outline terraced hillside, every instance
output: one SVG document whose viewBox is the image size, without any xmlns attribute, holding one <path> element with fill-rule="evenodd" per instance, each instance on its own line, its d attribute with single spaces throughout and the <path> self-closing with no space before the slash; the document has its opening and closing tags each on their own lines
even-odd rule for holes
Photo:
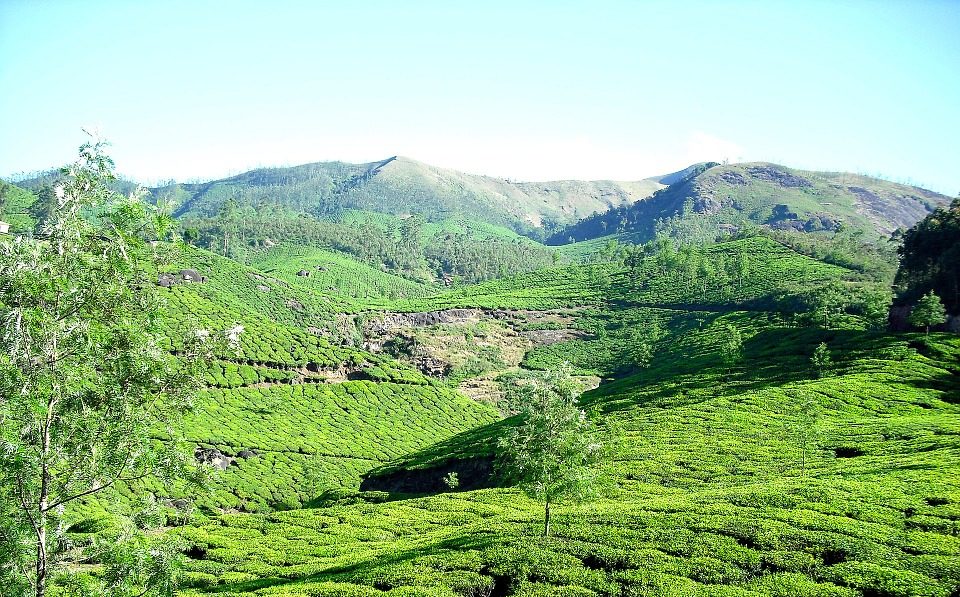
<svg viewBox="0 0 960 597">
<path fill-rule="evenodd" d="M 757 321 L 750 314 L 730 313 L 701 330 L 680 336 L 671 355 L 650 371 L 587 394 L 584 401 L 624 428 L 625 438 L 608 470 L 616 485 L 609 497 L 587 506 L 562 508 L 553 539 L 540 538 L 541 507 L 511 489 L 486 489 L 404 499 L 387 503 L 365 502 L 262 515 L 224 515 L 198 528 L 186 527 L 177 532 L 191 543 L 191 594 L 255 592 L 265 595 L 839 595 L 953 596 L 960 585 L 958 524 L 960 439 L 958 340 L 946 337 L 895 336 L 855 331 L 804 329 Z M 746 338 L 745 360 L 729 373 L 712 348 L 729 324 L 739 326 Z M 469 433 L 444 444 L 447 453 L 476 458 L 489 446 L 475 439 L 496 434 L 495 429 Z M 821 379 L 810 373 L 808 354 L 819 341 L 826 341 L 835 355 L 835 367 Z"/>
<path fill-rule="evenodd" d="M 357 487 L 363 473 L 411 450 L 499 418 L 494 409 L 463 396 L 389 356 L 372 354 L 353 346 L 357 331 L 352 323 L 337 319 L 335 310 L 344 308 L 321 294 L 204 251 L 188 249 L 178 258 L 173 286 L 165 289 L 168 348 L 177 352 L 185 335 L 200 329 L 215 333 L 240 326 L 238 350 L 225 350 L 205 364 L 207 388 L 197 398 L 195 411 L 184 420 L 185 451 L 192 452 L 199 464 L 216 472 L 207 491 L 185 485 L 167 486 L 151 479 L 134 487 L 120 484 L 109 500 L 88 501 L 71 513 L 74 521 L 103 519 L 110 499 L 126 504 L 148 491 L 183 515 L 183 511 L 269 511 L 299 507 L 330 492 Z M 202 277 L 202 281 L 183 280 L 192 272 Z M 364 266 L 352 263 L 353 272 Z"/>
<path fill-rule="evenodd" d="M 71 543 L 88 545 L 103 528 L 105 511 L 151 492 L 165 508 L 169 533 L 183 541 L 185 595 L 639 595 L 953 597 L 960 589 L 960 476 L 960 341 L 949 335 L 892 334 L 877 330 L 874 294 L 883 313 L 891 295 L 886 283 L 866 273 L 818 261 L 764 236 L 749 236 L 713 245 L 679 247 L 664 243 L 608 261 L 551 268 L 449 290 L 419 286 L 322 250 L 280 246 L 263 253 L 258 270 L 206 252 L 190 249 L 171 271 L 188 265 L 206 280 L 174 284 L 167 292 L 170 342 L 197 326 L 215 330 L 243 324 L 239 353 L 223 353 L 207 365 L 207 386 L 185 423 L 186 447 L 214 479 L 206 491 L 148 481 L 137 487 L 121 485 L 110 499 L 87 502 L 71 510 Z M 606 381 L 583 396 L 582 405 L 599 413 L 602 426 L 621 430 L 612 460 L 603 465 L 609 488 L 598 501 L 556 509 L 553 538 L 541 538 L 542 508 L 498 477 L 496 439 L 517 420 L 456 390 L 461 374 L 433 377 L 416 368 L 416 360 L 371 343 L 370 326 L 385 334 L 413 325 L 415 341 L 461 352 L 508 335 L 558 340 L 530 342 L 520 364 L 530 369 L 553 368 L 563 361 Z M 731 362 L 723 348 L 734 327 L 743 338 L 742 356 Z M 509 383 L 517 369 L 481 371 L 485 383 Z M 356 293 L 323 292 L 324 285 L 354 279 L 360 284 Z M 832 360 L 818 371 L 809 359 L 824 342 Z M 448 472 L 459 474 L 458 488 L 443 484 Z M 649 359 L 635 357 L 642 343 L 649 343 Z"/>
<path fill-rule="evenodd" d="M 436 292 L 436 288 L 397 276 L 360 263 L 345 255 L 317 248 L 299 245 L 280 245 L 259 253 L 251 261 L 251 265 L 269 274 L 277 276 L 292 284 L 304 285 L 319 294 L 329 296 L 341 296 L 368 301 L 379 299 L 397 299 L 411 296 L 416 297 Z"/>
</svg>

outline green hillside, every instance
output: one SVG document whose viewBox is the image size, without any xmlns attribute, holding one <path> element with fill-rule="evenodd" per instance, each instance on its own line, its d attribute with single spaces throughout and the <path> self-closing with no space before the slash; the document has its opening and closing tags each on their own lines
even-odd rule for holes
<svg viewBox="0 0 960 597">
<path fill-rule="evenodd" d="M 0 181 L 0 219 L 10 224 L 12 232 L 25 232 L 33 229 L 36 223 L 35 219 L 31 214 L 31 208 L 38 198 L 34 194 L 18 186 Z"/>
<path fill-rule="evenodd" d="M 845 227 L 862 231 L 870 237 L 885 236 L 900 228 L 908 228 L 939 206 L 949 204 L 949 197 L 918 188 L 855 174 L 803 171 L 767 163 L 721 164 L 707 163 L 686 171 L 686 176 L 665 179 L 675 181 L 643 201 L 631 205 L 616 207 L 572 225 L 554 235 L 549 242 L 555 244 L 586 240 L 617 233 L 633 233 L 642 241 L 650 240 L 658 232 L 687 240 L 710 240 L 735 229 L 750 225 L 807 232 L 832 231 Z"/>
<path fill-rule="evenodd" d="M 363 164 L 328 162 L 285 168 L 260 169 L 222 180 L 196 184 L 183 184 L 153 190 L 157 196 L 170 195 L 182 203 L 178 215 L 205 216 L 215 215 L 226 200 L 233 199 L 242 205 L 279 204 L 291 209 L 323 217 L 349 209 L 369 210 L 397 215 L 416 213 L 428 215 L 431 220 L 460 216 L 526 231 L 553 223 L 568 223 L 597 211 L 632 202 L 647 196 L 663 185 L 654 181 L 623 182 L 603 181 L 563 181 L 536 183 L 516 183 L 503 179 L 469 174 L 435 167 L 407 158 L 395 156 L 382 161 Z"/>
<path fill-rule="evenodd" d="M 153 537 L 174 539 L 184 595 L 451 596 L 722 596 L 955 597 L 960 591 L 960 400 L 960 340 L 949 334 L 894 333 L 886 330 L 893 275 L 892 250 L 873 247 L 859 235 L 743 230 L 715 243 L 663 236 L 645 245 L 593 240 L 559 254 L 497 223 L 466 218 L 425 219 L 358 210 L 340 213 L 336 222 L 298 216 L 276 221 L 268 231 L 211 224 L 200 232 L 243 262 L 185 244 L 154 273 L 165 307 L 163 348 L 179 356 L 190 334 L 236 330 L 239 346 L 220 349 L 202 364 L 205 384 L 183 420 L 183 453 L 208 480 L 201 486 L 149 477 L 117 482 L 101 494 L 75 501 L 63 513 L 63 571 L 52 592 L 63 596 L 102 571 L 98 549 L 118 537 L 127 513 Z M 504 480 L 497 440 L 521 421 L 510 387 L 531 372 L 567 366 L 590 388 L 578 402 L 616 439 L 603 466 L 604 492 L 591 503 L 554 505 L 554 536 L 542 537 L 543 507 Z M 644 233 L 634 229 L 617 238 L 641 240 Z M 170 441 L 158 428 L 151 442 Z M 812 362 L 818 350 L 830 359 Z"/>
<path fill-rule="evenodd" d="M 360 299 L 396 299 L 411 296 L 420 296 L 437 291 L 435 287 L 411 281 L 358 262 L 348 256 L 317 248 L 293 245 L 279 245 L 259 253 L 251 259 L 249 264 L 269 274 L 282 277 L 287 283 L 304 285 L 319 294 L 343 296 Z"/>
<path fill-rule="evenodd" d="M 188 566 L 195 594 L 249 592 L 267 595 L 784 595 L 952 595 L 960 583 L 960 541 L 956 536 L 960 486 L 955 471 L 960 459 L 957 362 L 960 346 L 955 338 L 890 337 L 877 334 L 758 325 L 749 314 L 732 314 L 717 322 L 738 325 L 747 337 L 745 361 L 727 375 L 707 345 L 700 344 L 696 367 L 676 367 L 674 357 L 639 378 L 630 378 L 588 394 L 585 399 L 624 429 L 625 438 L 610 469 L 617 483 L 609 497 L 583 508 L 563 507 L 554 539 L 539 538 L 539 506 L 509 488 L 445 494 L 380 504 L 369 502 L 266 515 L 225 515 L 201 527 L 177 531 L 193 545 Z M 813 379 L 806 363 L 810 349 L 824 339 L 838 355 L 835 369 L 822 379 Z M 721 325 L 710 325 L 702 332 L 708 339 L 723 331 Z M 459 448 L 476 456 L 475 443 Z"/>
</svg>

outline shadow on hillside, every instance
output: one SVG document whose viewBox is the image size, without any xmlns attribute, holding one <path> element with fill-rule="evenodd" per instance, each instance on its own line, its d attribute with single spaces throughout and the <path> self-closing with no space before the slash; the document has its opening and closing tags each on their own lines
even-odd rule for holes
<svg viewBox="0 0 960 597">
<path fill-rule="evenodd" d="M 361 571 L 369 572 L 380 567 L 390 566 L 449 551 L 481 550 L 493 546 L 497 540 L 497 534 L 490 529 L 473 533 L 458 535 L 420 547 L 403 550 L 392 550 L 386 553 L 379 553 L 346 565 L 334 566 L 313 574 L 297 578 L 284 578 L 274 577 L 221 585 L 204 589 L 207 594 L 226 593 L 230 594 L 247 593 L 270 587 L 286 586 L 312 582 L 340 582 L 355 581 L 354 574 Z M 375 585 L 374 589 L 387 590 L 393 587 Z"/>
</svg>

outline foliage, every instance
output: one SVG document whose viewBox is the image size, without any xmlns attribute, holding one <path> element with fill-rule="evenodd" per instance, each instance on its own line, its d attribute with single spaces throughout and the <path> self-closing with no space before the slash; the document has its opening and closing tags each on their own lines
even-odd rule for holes
<svg viewBox="0 0 960 597">
<path fill-rule="evenodd" d="M 512 488 L 465 491 L 377 503 L 372 498 L 323 508 L 263 514 L 224 514 L 176 532 L 192 545 L 187 563 L 191 596 L 256 590 L 265 595 L 459 595 L 503 590 L 518 595 L 566 594 L 577 595 L 667 594 L 680 590 L 699 595 L 783 595 L 856 597 L 863 594 L 948 597 L 960 584 L 956 515 L 960 489 L 957 473 L 958 405 L 953 401 L 960 344 L 954 337 L 932 333 L 921 354 L 906 348 L 923 336 L 892 336 L 878 333 L 788 327 L 745 313 L 725 316 L 708 339 L 718 342 L 725 321 L 743 328 L 745 365 L 728 381 L 712 347 L 697 351 L 697 328 L 676 349 L 666 344 L 662 368 L 656 361 L 641 377 L 615 381 L 583 396 L 584 402 L 624 428 L 623 439 L 602 468 L 615 479 L 616 491 L 585 508 L 556 506 L 554 538 L 542 540 L 543 507 Z M 837 363 L 826 377 L 810 380 L 808 355 L 829 336 Z M 452 443 L 472 451 L 477 435 L 470 433 Z M 801 428 L 811 429 L 803 457 Z"/>
<path fill-rule="evenodd" d="M 577 403 L 580 388 L 571 377 L 569 367 L 523 380 L 519 388 L 524 397 L 520 424 L 510 428 L 498 444 L 503 453 L 502 467 L 506 478 L 516 483 L 531 497 L 543 502 L 545 507 L 544 536 L 550 535 L 550 504 L 567 499 L 577 501 L 592 497 L 598 486 L 597 465 L 604 453 L 604 445 L 593 422 Z"/>
<path fill-rule="evenodd" d="M 10 224 L 10 233 L 17 233 L 33 232 L 36 223 L 31 214 L 31 207 L 37 202 L 37 196 L 30 192 L 15 185 L 0 181 L 0 219 Z"/>
<path fill-rule="evenodd" d="M 913 304 L 929 292 L 934 292 L 942 298 L 948 313 L 960 316 L 960 200 L 955 200 L 950 207 L 938 209 L 905 233 L 900 251 L 901 258 L 900 267 L 896 275 L 897 303 L 903 305 Z"/>
<path fill-rule="evenodd" d="M 915 326 L 924 328 L 928 335 L 930 327 L 942 324 L 946 317 L 945 308 L 939 297 L 932 290 L 921 297 L 912 311 L 908 319 L 911 324 Z"/>
<path fill-rule="evenodd" d="M 0 364 L 0 430 L 3 446 L 0 461 L 3 555 L 0 573 L 7 588 L 19 593 L 27 583 L 42 597 L 61 556 L 64 507 L 76 500 L 100 492 L 121 481 L 130 483 L 152 474 L 168 480 L 182 470 L 183 461 L 173 440 L 157 451 L 147 439 L 154 429 L 176 440 L 179 415 L 189 408 L 200 371 L 194 360 L 203 344 L 197 335 L 186 342 L 184 360 L 177 360 L 159 348 L 161 303 L 150 280 L 150 263 L 157 256 L 141 235 L 164 239 L 166 219 L 150 212 L 137 196 L 122 197 L 108 189 L 113 164 L 103 152 L 102 141 L 83 144 L 78 161 L 66 170 L 66 181 L 54 188 L 57 209 L 42 223 L 37 240 L 22 237 L 0 244 L 0 318 L 4 323 Z"/>
<path fill-rule="evenodd" d="M 811 364 L 817 373 L 818 377 L 823 377 L 829 368 L 832 360 L 829 349 L 826 343 L 822 342 L 817 346 L 812 355 L 810 360 Z"/>
<path fill-rule="evenodd" d="M 738 364 L 743 358 L 743 341 L 739 330 L 735 325 L 727 324 L 725 327 L 723 341 L 721 347 L 721 357 L 724 364 L 728 370 Z"/>
</svg>

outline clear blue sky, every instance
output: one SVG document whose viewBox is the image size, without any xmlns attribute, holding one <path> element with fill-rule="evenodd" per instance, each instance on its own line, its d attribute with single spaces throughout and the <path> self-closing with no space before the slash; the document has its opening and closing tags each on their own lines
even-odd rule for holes
<svg viewBox="0 0 960 597">
<path fill-rule="evenodd" d="M 0 0 L 0 175 L 43 169 L 69 161 L 82 141 L 81 127 L 96 126 L 111 142 L 119 171 L 143 181 L 217 177 L 259 165 L 284 165 L 324 160 L 369 161 L 400 154 L 445 167 L 519 179 L 594 178 L 634 179 L 678 169 L 698 159 L 767 160 L 804 168 L 855 171 L 912 181 L 954 196 L 960 189 L 960 1 L 850 2 L 405 2 L 77 1 Z"/>
</svg>

